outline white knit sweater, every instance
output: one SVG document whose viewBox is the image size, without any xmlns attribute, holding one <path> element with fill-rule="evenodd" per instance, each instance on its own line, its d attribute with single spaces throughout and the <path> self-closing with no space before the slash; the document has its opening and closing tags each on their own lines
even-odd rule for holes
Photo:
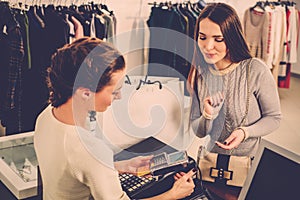
<svg viewBox="0 0 300 200">
<path fill-rule="evenodd" d="M 43 185 L 43 200 L 88 200 L 91 196 L 96 200 L 129 200 L 128 196 L 122 190 L 119 180 L 117 171 L 113 169 L 113 154 L 102 141 L 98 139 L 84 129 L 69 125 L 64 124 L 55 119 L 52 113 L 52 107 L 48 106 L 38 117 L 34 137 L 34 144 L 41 173 Z"/>
</svg>

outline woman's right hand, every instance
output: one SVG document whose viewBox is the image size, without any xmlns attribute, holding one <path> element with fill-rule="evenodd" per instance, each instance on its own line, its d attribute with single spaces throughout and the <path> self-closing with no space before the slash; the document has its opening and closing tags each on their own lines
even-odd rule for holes
<svg viewBox="0 0 300 200">
<path fill-rule="evenodd" d="M 172 188 L 166 192 L 163 193 L 159 195 L 148 198 L 143 199 L 146 200 L 174 200 L 181 199 L 192 194 L 195 186 L 192 178 L 195 173 L 193 170 L 191 170 L 187 173 L 182 173 L 184 172 L 177 173 L 174 177 L 175 181 Z"/>
<path fill-rule="evenodd" d="M 175 182 L 169 192 L 170 192 L 173 198 L 176 199 L 180 199 L 190 195 L 193 193 L 195 185 L 194 186 L 193 178 L 192 178 L 195 173 L 193 170 L 191 170 L 187 173 L 180 172 L 182 173 L 179 174 L 178 172 L 175 177 L 174 175 L 175 181 Z"/>
<path fill-rule="evenodd" d="M 219 91 L 211 96 L 206 97 L 204 100 L 204 112 L 208 115 L 214 118 L 217 116 L 223 104 L 224 100 L 224 95 L 223 93 Z"/>
</svg>

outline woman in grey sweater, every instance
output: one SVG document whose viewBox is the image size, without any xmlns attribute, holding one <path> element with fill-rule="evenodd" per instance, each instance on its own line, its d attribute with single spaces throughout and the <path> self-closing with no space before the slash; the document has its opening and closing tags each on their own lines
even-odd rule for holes
<svg viewBox="0 0 300 200">
<path fill-rule="evenodd" d="M 195 49 L 194 62 L 194 68 L 191 69 L 189 76 L 190 90 L 192 98 L 192 106 L 190 118 L 191 126 L 198 137 L 203 137 L 209 135 L 210 139 L 207 147 L 211 152 L 243 156 L 253 156 L 256 150 L 261 137 L 270 133 L 279 127 L 281 116 L 280 103 L 276 85 L 271 73 L 266 64 L 256 58 L 252 58 L 243 35 L 240 21 L 237 14 L 233 8 L 223 3 L 213 3 L 207 5 L 201 13 L 196 23 L 195 38 L 198 44 Z"/>
</svg>

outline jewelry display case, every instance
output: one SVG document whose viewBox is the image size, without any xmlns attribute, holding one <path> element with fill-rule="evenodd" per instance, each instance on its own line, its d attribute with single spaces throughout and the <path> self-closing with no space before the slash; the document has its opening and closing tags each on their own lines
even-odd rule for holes
<svg viewBox="0 0 300 200">
<path fill-rule="evenodd" d="M 37 195 L 37 165 L 38 165 L 33 143 L 33 132 L 28 132 L 9 136 L 1 137 L 0 138 L 0 180 L 11 192 L 18 199 L 25 199 Z"/>
</svg>

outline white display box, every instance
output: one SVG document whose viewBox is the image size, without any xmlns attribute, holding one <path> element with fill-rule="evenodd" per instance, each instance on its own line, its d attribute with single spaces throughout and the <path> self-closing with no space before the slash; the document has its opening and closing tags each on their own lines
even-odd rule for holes
<svg viewBox="0 0 300 200">
<path fill-rule="evenodd" d="M 14 194 L 17 199 L 23 199 L 38 195 L 37 194 L 37 164 L 38 166 L 36 155 L 34 150 L 33 141 L 33 132 L 29 132 L 27 133 L 16 134 L 10 136 L 0 137 L 0 179 L 3 184 Z"/>
</svg>

